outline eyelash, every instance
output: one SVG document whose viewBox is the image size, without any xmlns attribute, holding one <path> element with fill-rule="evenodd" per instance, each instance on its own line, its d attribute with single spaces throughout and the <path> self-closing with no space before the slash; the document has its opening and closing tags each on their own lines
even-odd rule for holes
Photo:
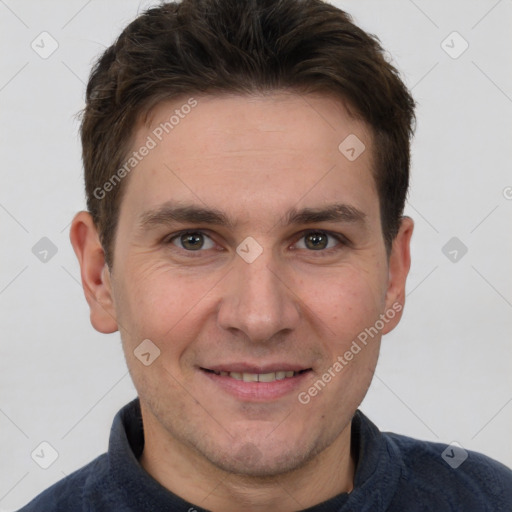
<svg viewBox="0 0 512 512">
<path fill-rule="evenodd" d="M 339 243 L 334 247 L 333 247 L 316 251 L 312 250 L 308 250 L 308 252 L 318 254 L 320 257 L 330 255 L 334 252 L 338 251 L 345 247 L 350 245 L 350 241 L 342 235 L 323 230 L 310 230 L 312 229 L 300 232 L 293 242 L 293 245 L 305 237 L 310 234 L 318 233 L 326 235 L 335 239 Z M 204 230 L 184 230 L 166 237 L 163 242 L 166 245 L 173 245 L 172 242 L 183 235 L 190 234 L 201 234 L 213 241 L 213 240 Z M 176 250 L 187 254 L 188 257 L 199 257 L 204 250 L 190 251 L 182 248 L 176 247 Z"/>
</svg>

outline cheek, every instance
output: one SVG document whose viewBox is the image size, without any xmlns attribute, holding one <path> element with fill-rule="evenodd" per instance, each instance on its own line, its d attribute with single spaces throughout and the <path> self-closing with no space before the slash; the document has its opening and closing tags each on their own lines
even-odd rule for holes
<svg viewBox="0 0 512 512">
<path fill-rule="evenodd" d="M 119 307 L 115 306 L 120 324 L 130 328 L 130 332 L 124 332 L 123 340 L 131 346 L 136 345 L 143 339 L 150 338 L 161 350 L 179 352 L 195 336 L 200 324 L 196 321 L 198 313 L 208 306 L 208 292 L 214 284 L 212 277 L 193 278 L 180 274 L 179 269 L 169 267 L 169 263 L 163 264 L 156 263 L 148 264 L 141 261 L 139 266 L 135 262 L 126 269 L 124 275 L 131 276 L 123 282 L 116 295 L 120 297 Z M 174 340 L 172 344 L 165 340 L 170 339 Z"/>
<path fill-rule="evenodd" d="M 354 270 L 345 269 L 338 276 L 323 280 L 322 290 L 309 287 L 309 296 L 308 307 L 323 330 L 317 341 L 321 345 L 324 357 L 313 381 L 309 383 L 298 398 L 311 416 L 321 418 L 327 410 L 338 412 L 340 419 L 345 412 L 355 410 L 363 399 L 371 382 L 378 358 L 380 345 L 380 334 L 370 330 L 375 324 L 383 310 L 384 304 L 384 296 L 379 278 Z"/>
<path fill-rule="evenodd" d="M 362 330 L 374 324 L 382 310 L 385 298 L 385 292 L 377 275 L 370 275 L 357 268 L 347 268 L 325 271 L 325 275 L 321 275 L 317 272 L 306 280 L 301 280 L 298 290 L 297 295 L 304 300 L 305 312 L 310 311 L 319 323 L 324 326 L 328 336 L 326 340 L 332 354 L 333 349 L 340 350 L 354 339 Z"/>
</svg>

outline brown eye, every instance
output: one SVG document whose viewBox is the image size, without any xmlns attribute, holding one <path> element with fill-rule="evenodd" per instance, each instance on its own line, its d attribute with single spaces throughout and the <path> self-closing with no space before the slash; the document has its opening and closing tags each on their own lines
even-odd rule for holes
<svg viewBox="0 0 512 512">
<path fill-rule="evenodd" d="M 336 235 L 321 231 L 308 231 L 310 232 L 303 233 L 300 239 L 295 244 L 297 248 L 312 251 L 317 251 L 321 252 L 325 250 L 334 249 L 339 245 L 341 249 L 345 244 L 341 236 Z"/>
<path fill-rule="evenodd" d="M 187 232 L 176 236 L 171 239 L 171 243 L 179 247 L 188 251 L 198 251 L 202 249 L 208 249 L 213 248 L 214 244 L 212 240 L 207 236 L 200 232 Z"/>
<path fill-rule="evenodd" d="M 304 236 L 305 244 L 308 249 L 317 250 L 325 249 L 328 244 L 328 236 L 324 233 L 317 232 L 319 233 L 310 233 Z"/>
</svg>

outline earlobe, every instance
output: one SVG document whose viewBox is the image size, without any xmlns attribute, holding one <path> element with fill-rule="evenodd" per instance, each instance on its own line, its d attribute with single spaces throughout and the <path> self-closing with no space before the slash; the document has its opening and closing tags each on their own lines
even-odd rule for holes
<svg viewBox="0 0 512 512">
<path fill-rule="evenodd" d="M 401 224 L 399 230 L 394 240 L 389 258 L 389 275 L 388 286 L 386 296 L 386 311 L 393 311 L 393 319 L 387 323 L 385 328 L 381 334 L 385 334 L 389 332 L 397 325 L 401 318 L 405 301 L 405 290 L 406 282 L 411 263 L 410 250 L 410 243 L 414 227 L 414 221 L 409 217 L 402 217 Z"/>
<path fill-rule="evenodd" d="M 84 210 L 75 215 L 70 230 L 70 240 L 80 265 L 82 285 L 90 310 L 90 319 L 93 326 L 97 331 L 104 333 L 111 333 L 118 330 L 110 278 L 110 273 L 105 261 L 105 254 L 99 238 L 98 232 L 90 214 Z"/>
</svg>

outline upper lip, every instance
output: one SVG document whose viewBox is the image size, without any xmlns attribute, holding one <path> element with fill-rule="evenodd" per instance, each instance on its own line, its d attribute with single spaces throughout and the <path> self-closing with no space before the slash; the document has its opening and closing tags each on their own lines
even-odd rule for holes
<svg viewBox="0 0 512 512">
<path fill-rule="evenodd" d="M 202 369 L 210 370 L 218 372 L 222 371 L 227 372 L 247 373 L 258 374 L 274 373 L 280 371 L 292 371 L 299 372 L 299 371 L 311 369 L 310 367 L 304 365 L 284 362 L 280 363 L 274 363 L 262 365 L 251 364 L 239 362 L 233 362 L 235 363 L 230 363 L 207 366 L 201 366 Z"/>
</svg>

